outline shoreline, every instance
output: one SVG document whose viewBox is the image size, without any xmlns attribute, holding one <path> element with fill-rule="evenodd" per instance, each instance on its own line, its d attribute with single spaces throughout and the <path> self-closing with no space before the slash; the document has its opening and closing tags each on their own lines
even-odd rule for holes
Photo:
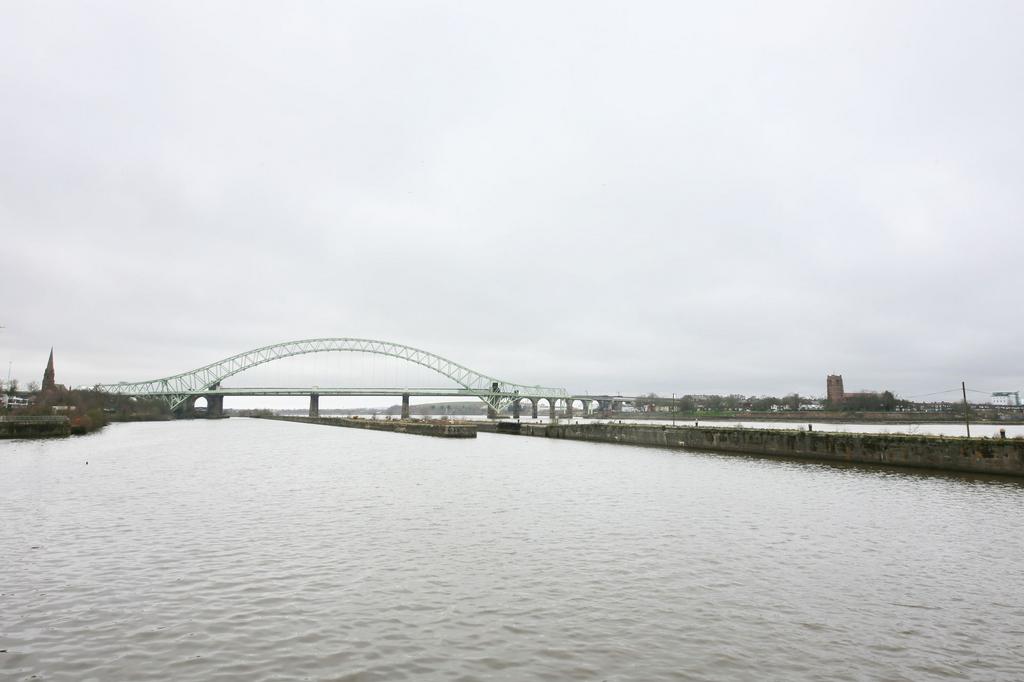
<svg viewBox="0 0 1024 682">
<path fill-rule="evenodd" d="M 652 420 L 674 420 L 682 422 L 703 421 L 715 422 L 724 421 L 749 422 L 759 421 L 768 422 L 826 423 L 847 424 L 908 425 L 921 424 L 965 424 L 963 416 L 956 417 L 941 413 L 863 413 L 817 412 L 798 412 L 772 413 L 732 413 L 724 415 L 670 413 L 666 412 L 613 414 L 608 416 L 589 415 L 585 418 L 613 419 L 617 421 L 625 421 L 642 422 Z M 1024 425 L 1024 418 L 991 419 L 971 416 L 970 423 L 992 425 Z"/>
<path fill-rule="evenodd" d="M 938 471 L 1024 477 L 1024 438 L 993 438 L 800 431 L 784 429 L 763 429 L 599 423 L 538 425 L 499 421 L 492 433 L 618 444 L 659 447 L 767 457 L 934 470 Z"/>
</svg>

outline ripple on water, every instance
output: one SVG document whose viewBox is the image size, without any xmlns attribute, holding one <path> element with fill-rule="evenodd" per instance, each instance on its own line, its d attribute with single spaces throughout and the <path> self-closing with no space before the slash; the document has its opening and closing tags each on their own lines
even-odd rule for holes
<svg viewBox="0 0 1024 682">
<path fill-rule="evenodd" d="M 1024 496 L 1020 484 L 491 435 L 461 443 L 399 435 L 235 419 L 226 421 L 117 425 L 94 437 L 41 443 L 0 442 L 0 678 L 177 680 L 618 679 L 1024 679 L 1024 665 L 1012 645 L 1024 632 L 1022 561 L 1024 548 L 1017 518 Z"/>
</svg>

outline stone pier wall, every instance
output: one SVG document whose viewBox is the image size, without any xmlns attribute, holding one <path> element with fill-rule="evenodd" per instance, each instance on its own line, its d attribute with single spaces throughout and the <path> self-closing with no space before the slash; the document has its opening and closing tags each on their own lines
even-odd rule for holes
<svg viewBox="0 0 1024 682">
<path fill-rule="evenodd" d="M 476 426 L 471 424 L 456 424 L 445 422 L 439 422 L 412 420 L 379 420 L 337 417 L 264 416 L 259 418 L 265 419 L 371 430 L 384 431 L 451 438 L 475 438 L 477 434 Z"/>
<path fill-rule="evenodd" d="M 27 417 L 9 416 L 0 417 L 0 438 L 5 439 L 38 438 L 63 437 L 70 435 L 70 422 L 67 417 L 59 416 L 48 417 L 44 416 L 31 416 Z"/>
<path fill-rule="evenodd" d="M 818 460 L 924 468 L 949 471 L 1024 476 L 1024 439 L 961 438 L 911 435 L 836 433 L 744 428 L 648 426 L 628 424 L 589 423 L 548 425 L 521 424 L 518 429 L 496 429 L 501 432 L 543 437 L 610 443 L 667 447 L 730 453 L 802 458 Z"/>
</svg>

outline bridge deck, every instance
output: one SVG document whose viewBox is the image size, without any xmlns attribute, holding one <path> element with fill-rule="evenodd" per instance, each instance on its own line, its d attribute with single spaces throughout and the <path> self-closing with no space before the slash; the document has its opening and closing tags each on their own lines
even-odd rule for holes
<svg viewBox="0 0 1024 682">
<path fill-rule="evenodd" d="M 308 396 L 314 394 L 322 396 L 401 396 L 405 395 L 427 397 L 458 397 L 477 398 L 495 395 L 503 396 L 512 394 L 492 393 L 488 391 L 458 388 L 373 388 L 351 387 L 314 387 L 223 387 L 216 389 L 197 390 L 186 394 L 201 396 L 215 395 L 232 396 Z"/>
<path fill-rule="evenodd" d="M 241 397 L 246 396 L 308 396 L 314 394 L 322 396 L 361 396 L 374 397 L 401 396 L 487 398 L 493 396 L 508 398 L 519 396 L 523 398 L 538 398 L 527 394 L 515 394 L 471 389 L 443 387 L 410 388 L 336 387 L 224 387 L 192 391 L 184 395 L 205 396 L 215 395 Z M 628 401 L 634 398 L 623 396 L 572 394 L 558 398 L 565 399 L 600 401 Z M 180 393 L 163 393 L 155 392 L 148 395 L 183 395 Z"/>
</svg>

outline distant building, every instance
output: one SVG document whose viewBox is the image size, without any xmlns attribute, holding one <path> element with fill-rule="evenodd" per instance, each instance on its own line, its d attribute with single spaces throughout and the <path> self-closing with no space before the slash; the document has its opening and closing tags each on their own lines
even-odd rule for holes
<svg viewBox="0 0 1024 682">
<path fill-rule="evenodd" d="M 54 391 L 56 387 L 55 380 L 55 375 L 53 355 L 53 349 L 51 346 L 48 362 L 43 377 L 41 388 L 42 392 Z"/>
<path fill-rule="evenodd" d="M 827 398 L 828 402 L 834 405 L 841 403 L 845 396 L 842 375 L 827 375 Z"/>
<path fill-rule="evenodd" d="M 1005 392 L 992 392 L 990 403 L 995 406 L 1021 406 L 1019 392 Z"/>
<path fill-rule="evenodd" d="M 30 400 L 26 397 L 14 395 L 2 394 L 4 395 L 0 395 L 0 403 L 5 408 L 9 408 L 26 407 L 32 404 Z"/>
</svg>

